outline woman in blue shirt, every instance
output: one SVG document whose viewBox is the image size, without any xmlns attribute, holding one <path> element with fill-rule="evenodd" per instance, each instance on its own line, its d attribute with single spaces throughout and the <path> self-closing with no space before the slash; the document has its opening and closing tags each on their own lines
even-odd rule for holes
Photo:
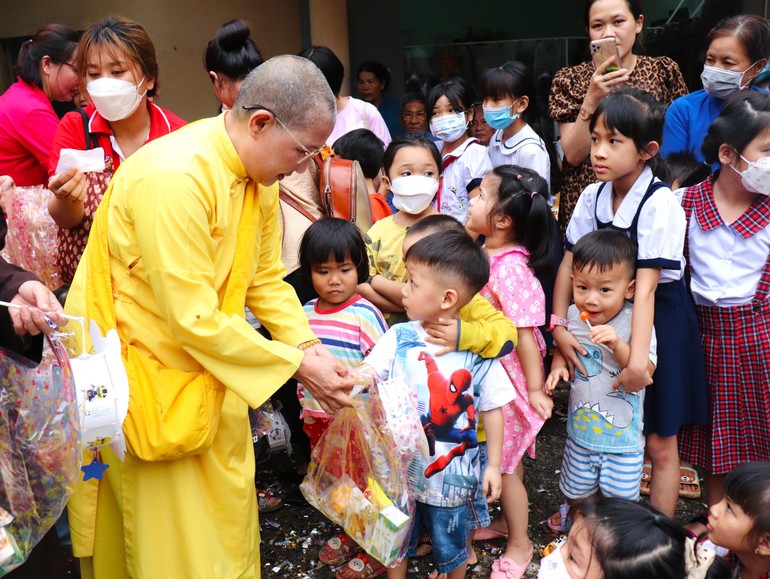
<svg viewBox="0 0 770 579">
<path fill-rule="evenodd" d="M 692 153 L 699 161 L 704 162 L 701 145 L 711 123 L 720 113 L 727 98 L 737 93 L 748 89 L 752 81 L 764 68 L 770 54 L 770 24 L 762 17 L 743 14 L 722 20 L 711 30 L 707 38 L 708 44 L 703 72 L 701 78 L 704 88 L 675 100 L 667 111 L 660 154 L 665 157 L 672 153 L 686 151 Z"/>
</svg>

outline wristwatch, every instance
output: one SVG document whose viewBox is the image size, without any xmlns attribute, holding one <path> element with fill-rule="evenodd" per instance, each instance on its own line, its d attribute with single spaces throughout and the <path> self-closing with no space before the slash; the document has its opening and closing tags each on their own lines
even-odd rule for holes
<svg viewBox="0 0 770 579">
<path fill-rule="evenodd" d="M 550 319 L 550 323 L 547 329 L 551 333 L 556 327 L 561 326 L 567 328 L 569 325 L 569 321 L 566 319 L 558 316 L 554 314 L 551 314 Z"/>
<path fill-rule="evenodd" d="M 593 113 L 588 111 L 585 107 L 581 107 L 579 113 L 579 118 L 582 120 L 587 122 L 590 121 L 593 116 Z"/>
</svg>

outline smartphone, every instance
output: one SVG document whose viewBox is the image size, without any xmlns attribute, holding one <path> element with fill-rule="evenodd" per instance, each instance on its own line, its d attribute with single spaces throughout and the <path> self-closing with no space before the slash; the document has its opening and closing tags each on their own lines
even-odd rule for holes
<svg viewBox="0 0 770 579">
<path fill-rule="evenodd" d="M 616 39 L 613 37 L 607 37 L 591 41 L 590 48 L 592 60 L 596 68 L 597 68 L 604 62 L 614 55 L 616 59 L 616 63 L 610 65 L 605 68 L 604 73 L 605 74 L 619 70 L 620 66 L 620 57 Z"/>
</svg>

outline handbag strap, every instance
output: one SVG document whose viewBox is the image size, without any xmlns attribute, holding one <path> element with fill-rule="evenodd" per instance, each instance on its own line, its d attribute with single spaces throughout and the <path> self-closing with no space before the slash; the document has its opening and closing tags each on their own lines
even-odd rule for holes
<svg viewBox="0 0 770 579">
<path fill-rule="evenodd" d="M 95 136 L 88 130 L 89 124 L 89 119 L 84 109 L 78 108 L 77 110 L 80 114 L 83 121 L 86 150 L 90 150 L 96 148 L 97 142 Z"/>
<path fill-rule="evenodd" d="M 294 199 L 288 195 L 282 190 L 279 189 L 279 200 L 282 201 L 288 205 L 312 222 L 318 221 L 318 218 L 316 217 Z"/>
</svg>

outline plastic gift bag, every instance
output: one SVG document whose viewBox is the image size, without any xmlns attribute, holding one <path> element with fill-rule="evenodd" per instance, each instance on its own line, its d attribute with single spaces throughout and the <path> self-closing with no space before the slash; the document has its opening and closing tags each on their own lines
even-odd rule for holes
<svg viewBox="0 0 770 579">
<path fill-rule="evenodd" d="M 56 289 L 63 284 L 58 264 L 57 236 L 58 228 L 48 212 L 48 201 L 52 193 L 41 185 L 32 187 L 12 187 L 2 192 L 2 206 L 7 216 L 8 230 L 3 255 L 9 262 L 36 273 L 43 283 L 51 289 Z"/>
<path fill-rule="evenodd" d="M 74 388 L 68 359 L 64 348 L 57 339 L 47 339 L 40 365 L 14 353 L 0 350 L 0 576 L 4 575 L 24 562 L 32 549 L 62 514 L 79 478 L 79 420 Z"/>
<path fill-rule="evenodd" d="M 367 396 L 356 397 L 357 405 L 339 412 L 314 449 L 307 475 L 300 488 L 308 502 L 340 526 L 366 551 L 385 565 L 391 566 L 399 562 L 405 553 L 410 520 L 414 512 L 414 503 L 409 494 L 405 466 L 388 431 L 377 427 L 375 416 L 383 414 L 376 398 Z"/>
</svg>

